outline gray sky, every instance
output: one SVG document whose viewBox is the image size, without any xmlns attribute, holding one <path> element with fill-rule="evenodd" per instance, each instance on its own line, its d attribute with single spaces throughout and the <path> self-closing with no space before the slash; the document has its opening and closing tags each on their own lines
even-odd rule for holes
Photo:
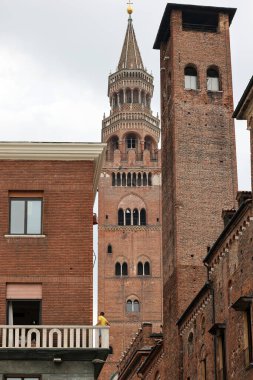
<svg viewBox="0 0 253 380">
<path fill-rule="evenodd" d="M 101 120 L 104 112 L 108 113 L 109 108 L 107 96 L 107 80 L 109 72 L 115 70 L 120 54 L 127 24 L 126 1 L 119 0 L 34 0 L 0 0 L 0 140 L 100 141 Z M 177 3 L 191 3 L 205 5 L 238 7 L 237 13 L 231 27 L 231 39 L 235 104 L 236 105 L 252 74 L 253 60 L 253 46 L 251 42 L 253 31 L 252 15 L 253 11 L 253 0 L 201 0 L 181 1 Z M 159 52 L 152 48 L 167 1 L 159 0 L 135 0 L 134 5 L 134 24 L 145 67 L 155 75 L 155 95 L 152 103 L 154 112 L 160 111 L 159 96 Z M 239 176 L 239 188 L 250 189 L 249 170 L 249 143 L 245 123 L 241 123 L 237 128 Z"/>
</svg>

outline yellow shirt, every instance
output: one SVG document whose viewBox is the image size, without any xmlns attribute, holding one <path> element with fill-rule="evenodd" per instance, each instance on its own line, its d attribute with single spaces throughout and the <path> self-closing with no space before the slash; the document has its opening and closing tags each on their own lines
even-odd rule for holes
<svg viewBox="0 0 253 380">
<path fill-rule="evenodd" d="M 103 316 L 99 315 L 101 316 L 98 317 L 99 325 L 104 326 L 108 325 L 108 323 L 107 319 Z"/>
</svg>

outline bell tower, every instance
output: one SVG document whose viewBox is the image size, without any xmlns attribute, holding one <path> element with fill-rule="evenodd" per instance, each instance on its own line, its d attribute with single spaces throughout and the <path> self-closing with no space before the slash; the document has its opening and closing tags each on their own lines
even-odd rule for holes
<svg viewBox="0 0 253 380">
<path fill-rule="evenodd" d="M 144 67 L 133 26 L 131 4 L 128 9 L 129 18 L 125 37 L 117 71 L 109 76 L 108 89 L 111 110 L 109 116 L 104 118 L 102 125 L 102 141 L 107 144 L 106 160 L 102 172 L 99 185 L 99 213 L 98 294 L 99 312 L 104 311 L 107 318 L 111 324 L 110 335 L 111 352 L 102 372 L 101 379 L 110 379 L 115 372 L 122 353 L 128 346 L 144 320 L 153 323 L 153 328 L 159 332 L 162 321 L 162 265 L 161 242 L 161 159 L 158 144 L 160 136 L 159 119 L 152 114 L 151 107 L 151 101 L 153 94 L 153 77 Z"/>
</svg>

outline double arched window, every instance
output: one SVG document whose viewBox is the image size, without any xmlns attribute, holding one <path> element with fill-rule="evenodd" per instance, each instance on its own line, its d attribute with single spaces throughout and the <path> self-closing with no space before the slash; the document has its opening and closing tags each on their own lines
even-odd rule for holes
<svg viewBox="0 0 253 380">
<path fill-rule="evenodd" d="M 139 313 L 140 311 L 140 304 L 138 300 L 136 299 L 128 299 L 126 303 L 126 309 L 127 313 Z"/>
<path fill-rule="evenodd" d="M 137 270 L 137 274 L 140 276 L 149 276 L 150 274 L 150 263 L 147 261 L 144 263 L 140 261 L 139 263 L 138 261 Z"/>
<path fill-rule="evenodd" d="M 120 263 L 121 262 L 116 262 L 115 267 L 115 276 L 121 276 L 119 277 L 126 276 L 128 275 L 128 266 L 126 262 Z"/>
<path fill-rule="evenodd" d="M 216 92 L 221 90 L 221 83 L 220 79 L 219 70 L 216 66 L 211 66 L 207 69 L 206 73 L 207 83 L 207 91 L 209 91 Z M 198 88 L 198 75 L 197 68 L 193 65 L 187 65 L 184 70 L 185 89 L 190 90 L 197 90 Z"/>
<path fill-rule="evenodd" d="M 128 208 L 124 211 L 121 207 L 118 211 L 118 225 L 121 226 L 136 226 L 140 225 L 142 226 L 146 225 L 146 211 L 143 207 L 140 211 L 136 208 L 132 210 Z"/>
</svg>

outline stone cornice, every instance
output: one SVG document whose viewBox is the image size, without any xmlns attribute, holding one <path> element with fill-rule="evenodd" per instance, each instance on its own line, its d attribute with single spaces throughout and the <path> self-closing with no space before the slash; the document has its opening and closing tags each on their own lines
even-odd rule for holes
<svg viewBox="0 0 253 380">
<path fill-rule="evenodd" d="M 104 159 L 106 144 L 99 143 L 73 142 L 0 142 L 0 160 L 32 160 L 41 161 L 45 160 L 62 161 L 94 161 L 95 164 L 93 182 L 93 188 L 94 200 L 95 198 L 100 174 Z"/>
</svg>

